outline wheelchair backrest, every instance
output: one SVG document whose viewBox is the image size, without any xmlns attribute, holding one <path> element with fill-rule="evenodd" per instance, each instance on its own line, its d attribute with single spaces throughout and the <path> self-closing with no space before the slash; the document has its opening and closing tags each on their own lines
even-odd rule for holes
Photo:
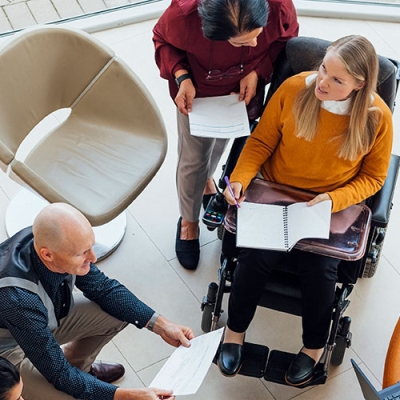
<svg viewBox="0 0 400 400">
<path fill-rule="evenodd" d="M 326 52 L 327 48 L 332 42 L 317 38 L 300 36 L 291 39 L 287 42 L 286 47 L 282 52 L 277 60 L 269 89 L 267 93 L 265 104 L 267 103 L 273 94 L 283 81 L 289 77 L 304 71 L 316 70 L 319 66 Z M 382 98 L 393 112 L 395 104 L 395 100 L 400 78 L 400 73 L 399 62 L 379 55 L 379 68 L 377 92 Z"/>
</svg>

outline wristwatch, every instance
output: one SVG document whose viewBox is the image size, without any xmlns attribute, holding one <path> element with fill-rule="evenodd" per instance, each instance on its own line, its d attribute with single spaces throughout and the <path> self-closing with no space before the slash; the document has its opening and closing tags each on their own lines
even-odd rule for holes
<svg viewBox="0 0 400 400">
<path fill-rule="evenodd" d="M 175 82 L 176 82 L 178 88 L 180 88 L 180 86 L 182 82 L 183 81 L 187 79 L 192 79 L 192 77 L 190 73 L 187 73 L 182 75 L 177 78 L 175 78 Z"/>
<path fill-rule="evenodd" d="M 147 328 L 149 331 L 153 332 L 154 326 L 157 319 L 160 315 L 159 313 L 155 312 L 151 318 L 148 323 Z"/>
</svg>

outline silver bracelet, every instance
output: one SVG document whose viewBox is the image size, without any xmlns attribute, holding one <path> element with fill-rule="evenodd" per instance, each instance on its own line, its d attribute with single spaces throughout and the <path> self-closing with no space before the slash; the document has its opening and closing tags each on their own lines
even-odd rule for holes
<svg viewBox="0 0 400 400">
<path fill-rule="evenodd" d="M 148 323 L 147 328 L 149 331 L 153 332 L 154 326 L 157 319 L 160 315 L 159 313 L 155 312 L 151 318 Z"/>
</svg>

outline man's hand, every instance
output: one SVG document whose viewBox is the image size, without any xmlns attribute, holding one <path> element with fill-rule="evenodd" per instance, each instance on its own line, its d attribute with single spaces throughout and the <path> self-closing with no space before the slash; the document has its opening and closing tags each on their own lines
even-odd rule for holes
<svg viewBox="0 0 400 400">
<path fill-rule="evenodd" d="M 114 400 L 157 400 L 162 399 L 169 400 L 173 400 L 176 398 L 172 395 L 172 391 L 168 390 L 164 390 L 152 388 L 133 389 L 123 388 L 117 388 L 117 389 L 114 395 Z"/>
<path fill-rule="evenodd" d="M 196 90 L 191 79 L 186 79 L 181 82 L 178 93 L 174 100 L 180 112 L 187 116 L 190 111 L 191 113 L 192 107 L 192 103 L 194 98 L 196 94 Z"/>
<path fill-rule="evenodd" d="M 246 105 L 248 105 L 251 100 L 255 95 L 258 81 L 258 77 L 256 72 L 252 70 L 248 75 L 241 79 L 240 83 L 240 87 L 239 100 L 240 101 L 244 100 Z"/>
<path fill-rule="evenodd" d="M 235 196 L 235 198 L 233 198 L 228 187 L 226 187 L 223 193 L 228 204 L 232 205 L 236 205 L 236 200 L 238 204 L 239 204 L 244 201 L 245 197 L 246 196 L 241 196 L 242 186 L 240 183 L 236 182 L 231 182 L 231 184 L 232 190 Z"/>
<path fill-rule="evenodd" d="M 155 323 L 153 328 L 153 332 L 160 335 L 164 341 L 173 346 L 178 347 L 182 344 L 183 346 L 187 347 L 191 346 L 189 341 L 195 337 L 193 332 L 191 328 L 184 326 L 178 325 L 171 322 L 161 315 L 157 319 Z"/>
</svg>

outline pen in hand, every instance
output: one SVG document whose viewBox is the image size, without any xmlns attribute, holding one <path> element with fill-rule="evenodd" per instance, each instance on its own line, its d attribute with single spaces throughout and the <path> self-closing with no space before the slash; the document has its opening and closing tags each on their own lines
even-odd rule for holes
<svg viewBox="0 0 400 400">
<path fill-rule="evenodd" d="M 237 201 L 231 185 L 228 177 L 226 175 L 224 179 L 227 185 L 229 191 L 231 195 L 235 201 L 235 205 L 237 209 L 238 208 L 240 207 Z"/>
</svg>

